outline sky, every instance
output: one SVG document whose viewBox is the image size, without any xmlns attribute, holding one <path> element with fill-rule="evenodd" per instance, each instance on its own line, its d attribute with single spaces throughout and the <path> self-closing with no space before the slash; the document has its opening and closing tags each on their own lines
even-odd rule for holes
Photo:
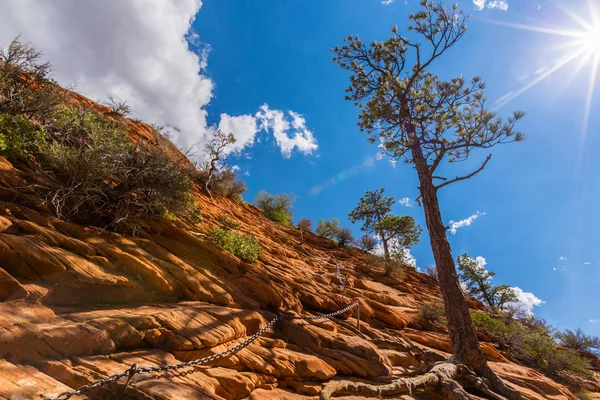
<svg viewBox="0 0 600 400">
<path fill-rule="evenodd" d="M 357 127 L 358 108 L 343 99 L 350 75 L 333 62 L 330 49 L 352 33 L 369 42 L 388 38 L 394 25 L 405 35 L 409 14 L 419 9 L 418 0 L 203 0 L 106 0 L 102 2 L 71 0 L 0 0 L 0 44 L 6 46 L 16 35 L 36 45 L 54 66 L 54 76 L 62 85 L 73 84 L 78 92 L 100 102 L 112 95 L 129 102 L 137 118 L 166 126 L 179 148 L 196 152 L 216 128 L 233 132 L 238 140 L 228 160 L 249 186 L 244 199 L 252 201 L 258 191 L 295 193 L 294 220 L 304 217 L 317 221 L 336 217 L 360 236 L 360 224 L 351 225 L 347 217 L 365 191 L 386 187 L 386 193 L 396 199 L 394 213 L 410 215 L 424 228 L 423 209 L 414 202 L 418 194 L 416 173 L 409 165 L 389 162 Z M 454 256 L 467 253 L 496 274 L 493 283 L 512 285 L 528 309 L 560 329 L 579 327 L 600 336 L 600 255 L 599 236 L 600 160 L 597 156 L 600 144 L 600 83 L 594 81 L 595 61 L 578 51 L 582 46 L 567 46 L 574 41 L 573 33 L 600 26 L 600 6 L 591 11 L 587 0 L 462 0 L 459 6 L 471 15 L 466 36 L 430 69 L 445 79 L 458 75 L 479 76 L 487 83 L 486 94 L 493 109 L 503 116 L 520 109 L 527 115 L 517 128 L 528 137 L 523 143 L 505 145 L 473 153 L 470 160 L 443 170 L 451 177 L 473 171 L 491 151 L 494 156 L 480 175 L 439 190 L 440 204 Z M 411 252 L 421 270 L 434 263 L 426 231 Z"/>
</svg>

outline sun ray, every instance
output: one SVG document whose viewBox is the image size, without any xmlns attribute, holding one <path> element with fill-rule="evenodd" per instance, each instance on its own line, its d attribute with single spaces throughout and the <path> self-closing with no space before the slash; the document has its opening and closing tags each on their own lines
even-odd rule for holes
<svg viewBox="0 0 600 400">
<path fill-rule="evenodd" d="M 552 68 L 548 69 L 523 87 L 509 96 L 505 97 L 503 101 L 497 105 L 496 110 L 504 106 L 524 93 L 563 67 L 584 53 L 584 49 L 579 51 L 575 52 L 562 60 Z"/>
<path fill-rule="evenodd" d="M 569 17 L 586 31 L 592 29 L 593 27 L 591 24 L 580 16 L 575 13 L 570 9 L 564 6 L 563 4 L 559 3 L 555 3 L 555 4 L 563 14 Z"/>
<path fill-rule="evenodd" d="M 583 150 L 588 131 L 589 126 L 589 122 L 593 97 L 594 92 L 599 71 L 600 67 L 600 51 L 594 55 L 594 59 L 592 63 L 592 66 L 590 74 L 590 79 L 588 85 L 588 90 L 586 100 L 584 115 L 584 119 L 581 137 L 580 147 L 581 151 Z"/>
<path fill-rule="evenodd" d="M 480 19 L 480 20 L 491 23 L 497 25 L 523 30 L 532 31 L 540 33 L 544 33 L 568 37 L 582 38 L 586 36 L 586 33 L 581 31 L 573 30 L 558 29 L 545 27 L 536 26 L 514 23 L 494 20 L 484 19 Z"/>
</svg>

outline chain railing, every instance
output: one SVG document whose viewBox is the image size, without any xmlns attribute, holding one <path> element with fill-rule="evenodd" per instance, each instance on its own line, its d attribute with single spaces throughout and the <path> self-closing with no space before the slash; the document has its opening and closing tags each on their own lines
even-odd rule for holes
<svg viewBox="0 0 600 400">
<path fill-rule="evenodd" d="M 354 308 L 357 308 L 357 327 L 360 331 L 360 314 L 358 301 L 356 301 L 349 306 L 335 312 L 313 316 L 297 316 L 284 313 L 280 313 L 273 318 L 269 323 L 247 339 L 240 343 L 221 352 L 202 358 L 186 362 L 175 364 L 150 367 L 139 367 L 137 363 L 132 365 L 129 369 L 120 373 L 112 375 L 106 378 L 97 380 L 87 385 L 83 385 L 76 390 L 64 392 L 55 397 L 49 397 L 45 400 L 65 400 L 77 395 L 80 395 L 92 389 L 103 386 L 111 382 L 119 381 L 122 378 L 127 377 L 124 390 L 126 390 L 132 378 L 137 374 L 146 374 L 177 370 L 211 362 L 215 360 L 235 354 L 251 344 L 275 324 L 278 320 L 315 320 L 329 318 L 343 314 Z"/>
</svg>

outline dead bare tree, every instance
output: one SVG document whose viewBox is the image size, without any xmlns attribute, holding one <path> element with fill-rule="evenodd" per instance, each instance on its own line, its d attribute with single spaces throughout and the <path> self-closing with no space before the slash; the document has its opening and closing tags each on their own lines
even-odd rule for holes
<svg viewBox="0 0 600 400">
<path fill-rule="evenodd" d="M 207 160 L 202 169 L 205 174 L 204 181 L 205 190 L 212 199 L 213 197 L 210 188 L 215 175 L 219 171 L 226 168 L 226 161 L 230 148 L 237 141 L 232 133 L 225 133 L 218 128 L 212 135 L 205 145 L 204 150 Z"/>
</svg>

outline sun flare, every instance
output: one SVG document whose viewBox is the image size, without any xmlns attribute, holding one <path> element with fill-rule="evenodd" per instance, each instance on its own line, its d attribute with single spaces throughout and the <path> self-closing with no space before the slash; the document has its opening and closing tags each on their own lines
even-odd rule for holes
<svg viewBox="0 0 600 400">
<path fill-rule="evenodd" d="M 600 56 L 600 26 L 593 28 L 586 33 L 583 39 L 583 45 L 587 53 L 590 53 L 595 56 Z"/>
</svg>

